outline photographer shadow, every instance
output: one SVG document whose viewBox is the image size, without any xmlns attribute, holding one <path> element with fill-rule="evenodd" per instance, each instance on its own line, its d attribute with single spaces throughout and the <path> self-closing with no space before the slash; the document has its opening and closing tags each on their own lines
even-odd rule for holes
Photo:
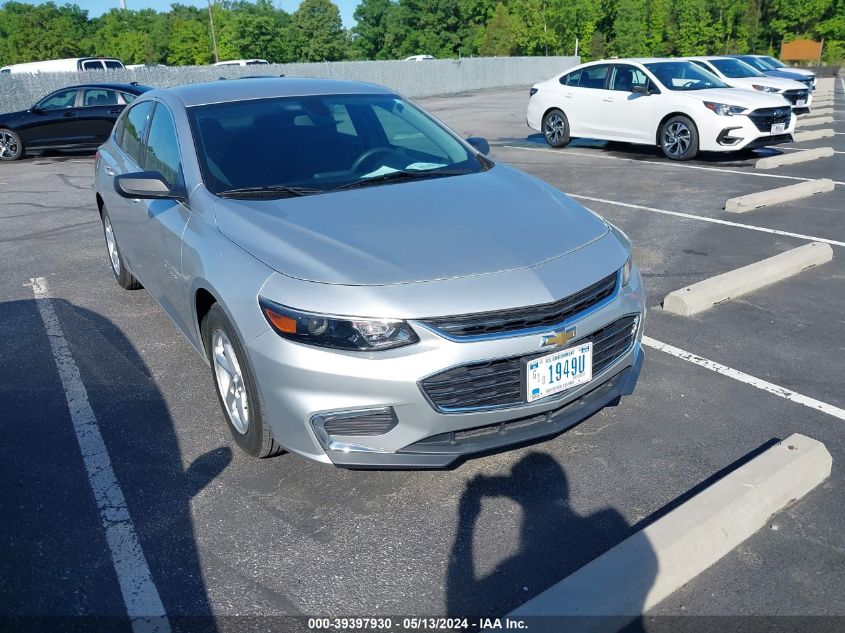
<svg viewBox="0 0 845 633">
<path fill-rule="evenodd" d="M 468 483 L 459 504 L 459 523 L 449 562 L 447 576 L 447 612 L 454 616 L 480 616 L 501 617 L 544 591 L 628 537 L 633 530 L 618 511 L 608 508 L 587 516 L 578 515 L 570 506 L 567 477 L 561 465 L 547 454 L 532 452 L 514 465 L 509 476 L 477 476 Z M 473 542 L 484 499 L 513 501 L 522 508 L 519 552 L 498 563 L 492 571 L 480 577 L 476 572 L 479 561 Z M 657 563 L 653 552 L 646 542 L 648 550 L 641 559 L 645 561 L 639 573 L 640 608 L 656 575 Z M 638 618 L 625 631 L 641 630 L 641 622 Z M 595 591 L 604 591 L 603 586 L 596 586 Z M 500 535 L 504 542 L 508 535 Z"/>
</svg>

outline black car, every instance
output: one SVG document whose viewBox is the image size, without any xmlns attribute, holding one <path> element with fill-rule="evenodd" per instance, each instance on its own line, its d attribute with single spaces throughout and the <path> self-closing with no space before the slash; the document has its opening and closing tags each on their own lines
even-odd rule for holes
<svg viewBox="0 0 845 633">
<path fill-rule="evenodd" d="M 138 96 L 153 88 L 138 84 L 98 83 L 74 86 L 60 89 L 49 94 L 40 100 L 28 110 L 0 115 L 0 160 L 8 161 L 22 158 L 26 152 L 53 149 L 94 149 L 106 140 L 122 110 Z"/>
</svg>

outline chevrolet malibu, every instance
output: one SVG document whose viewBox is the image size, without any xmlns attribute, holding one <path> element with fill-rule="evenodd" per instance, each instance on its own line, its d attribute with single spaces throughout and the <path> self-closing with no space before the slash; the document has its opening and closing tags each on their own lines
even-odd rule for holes
<svg viewBox="0 0 845 633">
<path fill-rule="evenodd" d="M 299 79 L 247 79 L 185 86 L 145 93 L 121 116 L 96 160 L 96 195 L 109 261 L 117 282 L 126 289 L 145 287 L 210 367 L 224 416 L 237 444 L 252 456 L 267 457 L 286 450 L 342 467 L 442 468 L 462 457 L 555 435 L 632 392 L 640 371 L 645 294 L 624 233 L 542 181 L 484 156 L 489 149 L 484 139 L 461 140 L 418 106 L 383 87 L 363 83 Z"/>
<path fill-rule="evenodd" d="M 573 136 L 659 146 L 667 158 L 674 160 L 690 160 L 700 151 L 726 152 L 791 142 L 795 124 L 791 107 L 783 96 L 733 88 L 710 72 L 690 61 L 657 59 L 623 59 L 583 64 L 532 87 L 527 110 L 527 126 L 541 132 L 551 147 L 564 147 Z"/>
</svg>

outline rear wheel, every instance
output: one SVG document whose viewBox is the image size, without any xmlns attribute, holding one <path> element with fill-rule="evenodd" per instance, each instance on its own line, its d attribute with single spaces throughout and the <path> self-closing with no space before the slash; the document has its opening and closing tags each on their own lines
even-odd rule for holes
<svg viewBox="0 0 845 633">
<path fill-rule="evenodd" d="M 240 448 L 250 455 L 261 458 L 276 456 L 284 451 L 274 439 L 268 425 L 264 422 L 259 397 L 254 379 L 246 359 L 246 355 L 232 326 L 220 305 L 215 303 L 203 319 L 201 325 L 202 338 L 212 367 L 212 372 L 220 404 L 224 411 L 231 434 Z"/>
<path fill-rule="evenodd" d="M 10 129 L 2 128 L 0 131 L 0 160 L 9 161 L 17 160 L 23 157 L 24 153 L 24 145 L 18 133 Z"/>
<path fill-rule="evenodd" d="M 107 251 L 113 273 L 118 284 L 125 289 L 130 290 L 135 290 L 143 287 L 141 283 L 130 273 L 124 264 L 110 220 L 107 210 L 103 206 L 102 213 L 102 222 Z"/>
<path fill-rule="evenodd" d="M 670 118 L 662 125 L 659 134 L 659 144 L 665 156 L 670 159 L 679 161 L 690 160 L 698 154 L 698 139 L 696 127 L 688 117 L 678 115 Z"/>
<path fill-rule="evenodd" d="M 557 148 L 562 147 L 568 144 L 570 140 L 569 127 L 568 120 L 565 114 L 559 109 L 552 109 L 543 116 L 542 127 L 544 137 L 548 145 Z"/>
</svg>

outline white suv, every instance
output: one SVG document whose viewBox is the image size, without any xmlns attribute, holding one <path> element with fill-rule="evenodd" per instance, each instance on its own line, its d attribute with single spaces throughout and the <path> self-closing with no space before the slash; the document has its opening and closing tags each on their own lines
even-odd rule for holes
<svg viewBox="0 0 845 633">
<path fill-rule="evenodd" d="M 563 147 L 574 136 L 659 146 L 667 157 L 674 160 L 689 160 L 700 151 L 726 152 L 791 142 L 795 121 L 790 105 L 779 95 L 732 88 L 711 73 L 688 61 L 657 58 L 608 60 L 582 64 L 531 88 L 527 112 L 527 123 L 530 128 L 543 132 L 546 142 L 553 147 Z"/>
</svg>

